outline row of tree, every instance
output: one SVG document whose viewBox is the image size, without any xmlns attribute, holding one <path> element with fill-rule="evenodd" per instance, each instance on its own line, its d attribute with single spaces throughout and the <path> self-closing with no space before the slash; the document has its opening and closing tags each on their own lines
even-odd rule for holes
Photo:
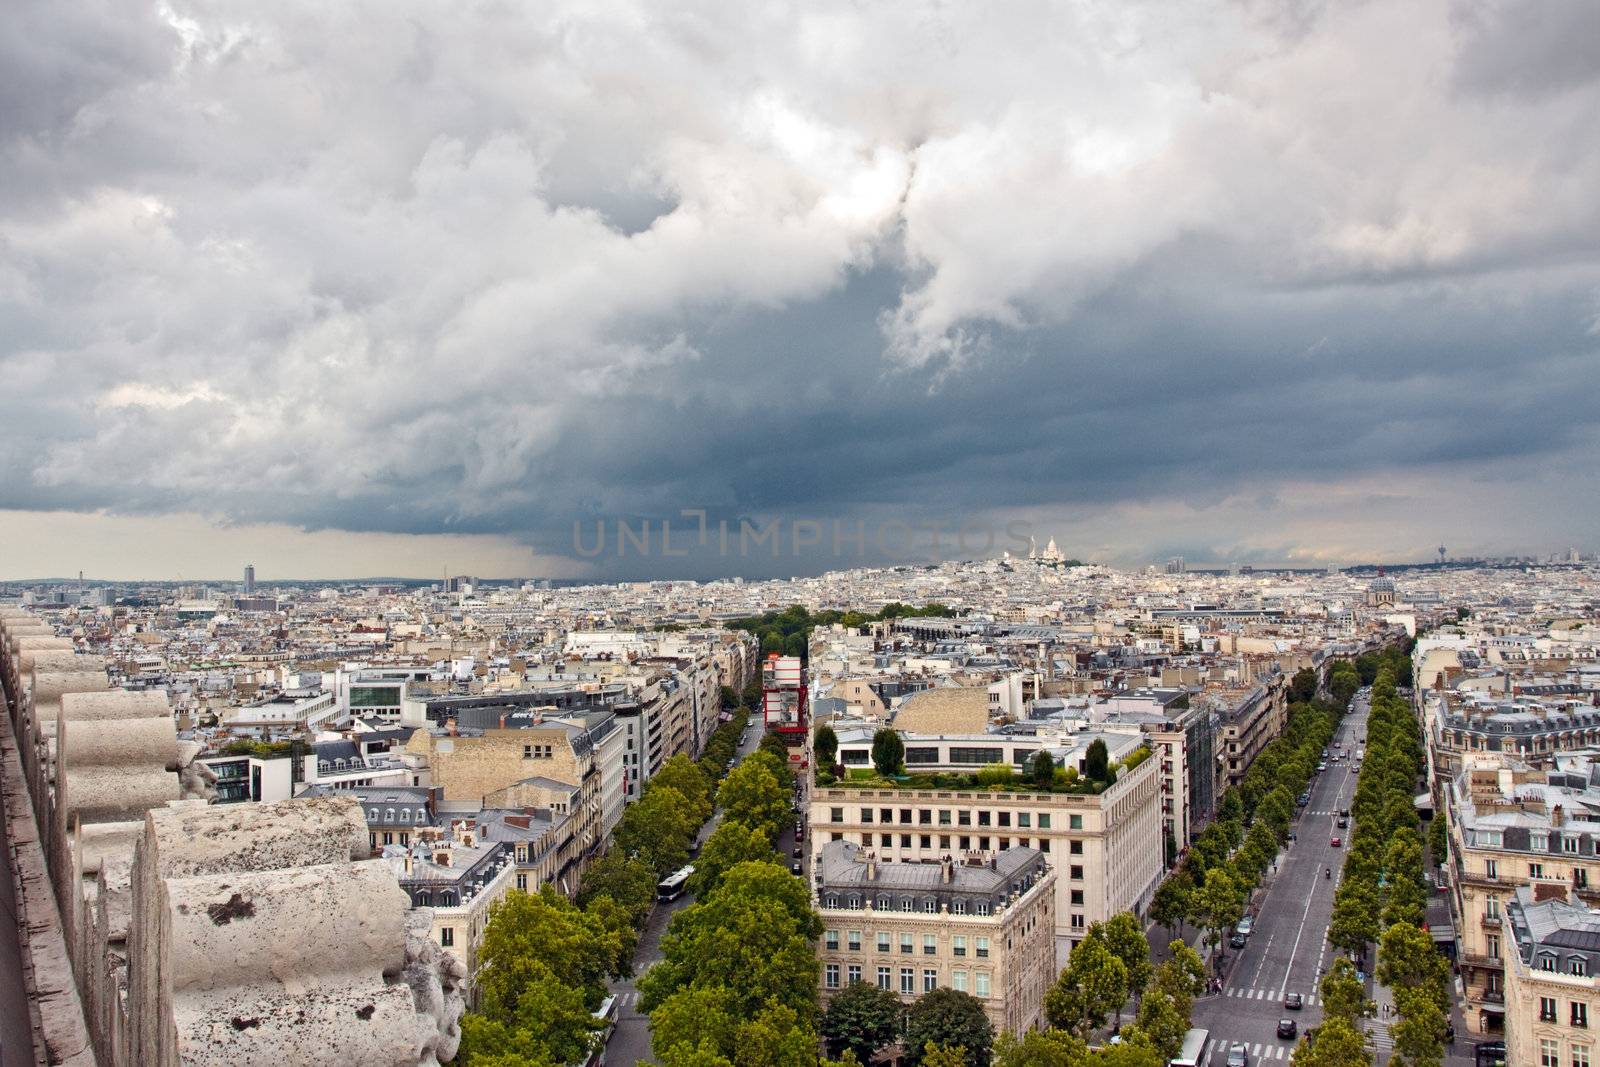
<svg viewBox="0 0 1600 1067">
<path fill-rule="evenodd" d="M 1407 701 L 1396 692 L 1396 670 L 1406 670 L 1409 659 L 1401 649 L 1387 654 L 1374 679 L 1364 761 L 1351 810 L 1355 824 L 1329 930 L 1330 943 L 1350 958 L 1337 972 L 1355 978 L 1355 962 L 1364 960 L 1369 946 L 1377 944 L 1377 978 L 1392 990 L 1399 1019 L 1389 1027 L 1396 1047 L 1393 1061 L 1411 1067 L 1435 1067 L 1443 1062 L 1449 1006 L 1449 964 L 1436 948 L 1425 921 L 1429 888 L 1425 877 L 1424 844 L 1414 799 L 1425 764 L 1420 726 Z M 1363 1043 L 1351 1044 L 1342 1032 L 1330 1036 L 1326 1022 L 1317 1032 L 1315 1043 L 1296 1051 L 1299 1067 L 1356 1067 L 1373 1062 Z M 1371 1013 L 1371 1004 L 1362 997 L 1344 999 L 1356 1009 L 1347 1021 L 1359 1037 L 1360 1018 Z"/>
<path fill-rule="evenodd" d="M 1238 785 L 1225 791 L 1218 805 L 1217 816 L 1199 835 L 1177 871 L 1159 886 L 1151 902 L 1150 917 L 1177 933 L 1186 922 L 1206 929 L 1208 945 L 1219 946 L 1229 929 L 1242 918 L 1249 899 L 1286 840 L 1294 820 L 1297 795 L 1307 787 L 1343 713 L 1342 707 L 1315 701 L 1289 704 L 1285 729 L 1259 753 Z"/>
<path fill-rule="evenodd" d="M 669 759 L 647 785 L 639 801 L 628 806 L 614 832 L 610 849 L 584 872 L 575 903 L 547 886 L 534 893 L 513 891 L 492 906 L 477 962 L 478 1008 L 463 1019 L 463 1042 L 457 1062 L 470 1067 L 509 1067 L 513 1064 L 556 1067 L 582 1061 L 600 1038 L 601 1024 L 594 1014 L 606 994 L 606 979 L 629 976 L 635 947 L 654 905 L 658 879 L 687 863 L 694 840 L 711 812 L 716 779 L 734 750 L 748 716 L 738 713 L 709 739 L 706 752 L 728 756 L 696 762 L 683 753 Z"/>
</svg>

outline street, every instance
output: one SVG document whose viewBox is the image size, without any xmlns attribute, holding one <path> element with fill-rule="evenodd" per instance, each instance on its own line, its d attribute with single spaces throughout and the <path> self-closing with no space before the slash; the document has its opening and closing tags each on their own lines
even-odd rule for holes
<svg viewBox="0 0 1600 1067">
<path fill-rule="evenodd" d="M 1229 950 L 1223 992 L 1198 998 L 1192 1013 L 1192 1026 L 1210 1030 L 1209 1062 L 1223 1063 L 1230 1043 L 1241 1042 L 1249 1047 L 1250 1063 L 1288 1060 L 1297 1039 L 1277 1039 L 1276 1028 L 1279 1019 L 1293 1019 L 1302 1033 L 1322 1019 L 1317 986 L 1334 953 L 1325 939 L 1346 849 L 1330 845 L 1334 836 L 1347 840 L 1350 830 L 1337 828 L 1340 810 L 1349 808 L 1357 782 L 1352 760 L 1366 729 L 1368 706 L 1364 697 L 1358 696 L 1334 737 L 1344 757 L 1313 778 L 1310 803 L 1300 811 L 1292 831 L 1296 837 L 1280 854 L 1275 873 L 1269 872 L 1249 940 L 1242 950 Z M 1382 1061 L 1393 1043 L 1382 1026 L 1373 1041 Z M 1283 999 L 1289 993 L 1301 993 L 1306 1003 L 1302 1010 L 1284 1010 Z"/>
<path fill-rule="evenodd" d="M 606 1047 L 604 1062 L 622 1067 L 630 1067 L 640 1061 L 653 1062 L 648 1016 L 638 1011 L 638 994 L 635 980 L 609 982 L 608 988 L 617 998 L 615 1027 Z M 661 958 L 660 943 L 674 913 L 694 902 L 693 897 L 686 893 L 673 902 L 656 905 L 641 936 L 634 958 L 635 975 L 640 975 Z M 747 738 L 737 749 L 737 759 L 742 760 L 758 749 L 764 732 L 760 716 L 752 716 Z M 794 844 L 792 823 L 786 825 L 779 842 L 780 857 L 786 866 L 790 863 Z M 720 808 L 701 830 L 698 841 L 703 844 L 721 820 Z M 805 776 L 802 772 L 799 779 L 804 782 Z"/>
</svg>

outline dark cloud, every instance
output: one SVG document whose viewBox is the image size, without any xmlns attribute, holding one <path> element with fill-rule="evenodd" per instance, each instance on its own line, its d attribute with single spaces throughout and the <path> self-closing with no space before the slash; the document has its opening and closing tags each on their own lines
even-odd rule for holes
<svg viewBox="0 0 1600 1067">
<path fill-rule="evenodd" d="M 1108 11 L 865 13 L 848 4 L 719 12 L 610 5 L 453 12 L 402 2 L 381 9 L 174 3 L 119 20 L 90 4 L 24 7 L 38 53 L 8 67 L 0 149 L 21 194 L 0 205 L 0 368 L 10 387 L 0 398 L 0 508 L 206 514 L 231 523 L 283 521 L 314 530 L 497 534 L 570 556 L 573 521 L 660 521 L 698 507 L 717 520 L 978 522 L 1069 515 L 1111 555 L 1327 553 L 1357 542 L 1307 491 L 1356 500 L 1373 479 L 1404 482 L 1403 505 L 1422 513 L 1474 476 L 1486 503 L 1560 493 L 1559 536 L 1576 536 L 1600 515 L 1528 475 L 1592 460 L 1600 369 L 1600 151 L 1581 6 L 1502 7 L 1469 16 L 1423 5 L 1225 4 L 1176 16 L 1167 4 Z M 827 564 L 817 556 L 648 561 L 663 572 L 785 571 Z M 645 562 L 611 558 L 604 573 L 647 573 Z M 1386 537 L 1400 503 L 1372 510 Z M 1402 534 L 1430 544 L 1427 519 Z"/>
</svg>

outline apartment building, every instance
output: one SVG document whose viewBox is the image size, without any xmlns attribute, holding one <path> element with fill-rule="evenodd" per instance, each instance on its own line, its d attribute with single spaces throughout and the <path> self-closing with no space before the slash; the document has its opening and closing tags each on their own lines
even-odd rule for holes
<svg viewBox="0 0 1600 1067">
<path fill-rule="evenodd" d="M 814 843 L 845 842 L 873 850 L 881 868 L 895 863 L 936 865 L 948 856 L 984 860 L 1013 848 L 1037 848 L 1057 870 L 1053 910 L 1056 934 L 1077 941 L 1090 924 L 1124 911 L 1143 912 L 1162 874 L 1159 761 L 1147 758 L 1121 771 L 1117 781 L 1100 795 L 1062 792 L 927 788 L 888 788 L 845 783 L 813 789 L 808 818 Z"/>
<path fill-rule="evenodd" d="M 439 787 L 445 805 L 517 809 L 549 809 L 553 814 L 574 816 L 572 857 L 558 876 L 575 884 L 583 865 L 597 852 L 621 815 L 623 775 L 622 735 L 611 712 L 547 719 L 536 710 L 502 712 L 489 720 L 494 725 L 456 725 L 443 731 L 416 730 L 405 751 L 426 759 L 434 786 Z M 464 719 L 482 723 L 492 709 L 477 709 Z"/>
<path fill-rule="evenodd" d="M 1520 887 L 1571 894 L 1585 903 L 1600 903 L 1600 785 L 1589 785 L 1593 768 L 1588 757 L 1573 756 L 1559 769 L 1543 772 L 1504 758 L 1477 757 L 1451 782 L 1448 794 L 1452 900 L 1468 1025 L 1478 1033 L 1497 1034 L 1503 1030 L 1508 1009 L 1503 909 Z"/>
<path fill-rule="evenodd" d="M 1504 934 L 1506 942 L 1506 1063 L 1532 1067 L 1587 1067 L 1600 1062 L 1600 931 L 1600 913 L 1567 900 L 1563 886 L 1519 886 L 1504 907 Z"/>
<path fill-rule="evenodd" d="M 847 841 L 832 841 L 819 851 L 814 888 L 825 931 L 818 947 L 824 998 L 859 980 L 896 993 L 906 1003 L 942 987 L 969 993 L 980 1001 L 996 1029 L 1018 1034 L 1042 1023 L 1043 996 L 1055 978 L 1054 909 L 1056 872 L 1037 848 L 1015 846 L 998 851 L 985 860 L 962 863 L 947 856 L 932 864 L 880 863 L 873 850 Z"/>
<path fill-rule="evenodd" d="M 431 937 L 439 946 L 453 954 L 471 971 L 477 964 L 477 956 L 488 921 L 490 906 L 511 890 L 516 873 L 511 846 L 502 842 L 481 841 L 471 820 L 454 820 L 448 828 L 427 826 L 416 831 L 409 846 L 393 845 L 383 847 L 382 854 L 392 865 L 401 888 L 410 896 L 413 907 L 432 909 Z"/>
<path fill-rule="evenodd" d="M 1280 673 L 1245 691 L 1227 691 L 1213 695 L 1214 706 L 1219 714 L 1217 748 L 1219 760 L 1218 796 L 1228 787 L 1239 784 L 1262 748 L 1281 733 L 1287 721 L 1287 680 Z"/>
</svg>

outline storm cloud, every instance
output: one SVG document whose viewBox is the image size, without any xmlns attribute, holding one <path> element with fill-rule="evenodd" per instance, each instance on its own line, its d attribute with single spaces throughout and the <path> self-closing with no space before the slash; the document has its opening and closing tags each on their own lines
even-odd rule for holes
<svg viewBox="0 0 1600 1067">
<path fill-rule="evenodd" d="M 1592 4 L 1554 3 L 848 4 L 165 3 L 130 7 L 22 0 L 0 55 L 0 510 L 208 516 L 215 522 L 408 535 L 493 535 L 573 558 L 572 524 L 674 518 L 686 507 L 718 519 L 1028 523 L 1072 552 L 1128 563 L 1175 551 L 1214 560 L 1424 554 L 1440 538 L 1483 551 L 1585 544 L 1600 517 L 1595 470 L 1600 370 L 1600 65 Z M 584 561 L 595 573 L 782 573 L 828 566 L 828 559 L 710 558 Z"/>
</svg>

